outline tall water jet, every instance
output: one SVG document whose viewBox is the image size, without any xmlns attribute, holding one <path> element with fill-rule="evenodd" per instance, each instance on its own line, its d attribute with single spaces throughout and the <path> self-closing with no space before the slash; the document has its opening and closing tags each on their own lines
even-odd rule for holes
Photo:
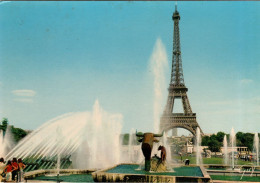
<svg viewBox="0 0 260 183">
<path fill-rule="evenodd" d="M 165 132 L 163 134 L 162 143 L 163 145 L 166 149 L 167 158 L 166 159 L 170 164 L 172 160 L 171 153 L 171 148 L 167 140 L 167 136 Z"/>
<path fill-rule="evenodd" d="M 132 128 L 129 135 L 128 151 L 128 155 L 129 159 L 128 161 L 131 163 L 135 162 L 134 151 L 134 146 L 136 138 L 134 137 L 136 137 L 135 132 L 136 131 Z"/>
<path fill-rule="evenodd" d="M 62 143 L 62 135 L 60 127 L 58 126 L 56 130 L 57 134 L 56 139 L 56 145 L 58 146 L 59 143 Z M 57 153 L 57 176 L 59 176 L 60 172 L 60 167 L 61 169 L 60 164 L 60 160 L 61 156 L 60 158 L 61 155 L 59 150 Z"/>
<path fill-rule="evenodd" d="M 7 126 L 7 130 L 6 128 L 5 134 L 3 130 L 0 130 L 0 157 L 4 157 L 15 145 L 13 137 L 11 130 L 11 127 L 9 126 Z"/>
<path fill-rule="evenodd" d="M 228 146 L 227 142 L 227 138 L 225 134 L 223 141 L 223 145 L 224 155 L 224 164 L 227 165 L 228 165 L 228 149 L 227 144 Z"/>
<path fill-rule="evenodd" d="M 127 161 L 123 161 L 125 162 L 136 163 L 141 163 L 141 162 L 143 159 L 143 155 L 141 149 L 141 143 L 140 146 L 138 145 L 137 144 L 138 141 L 137 140 L 135 129 L 132 128 L 130 131 L 129 135 L 128 150 L 128 157 Z"/>
<path fill-rule="evenodd" d="M 202 165 L 202 161 L 201 148 L 201 135 L 200 130 L 197 126 L 196 133 L 196 146 L 195 144 L 196 150 L 196 164 L 199 165 L 197 166 Z"/>
<path fill-rule="evenodd" d="M 254 138 L 253 151 L 255 155 L 256 165 L 259 166 L 259 138 L 258 133 L 255 133 Z"/>
<path fill-rule="evenodd" d="M 60 153 L 58 153 L 57 156 L 57 176 L 59 176 L 60 172 Z"/>
<path fill-rule="evenodd" d="M 4 135 L 2 130 L 0 130 L 0 157 L 3 157 L 5 154 L 5 150 L 4 145 L 5 147 L 4 142 Z"/>
<path fill-rule="evenodd" d="M 111 114 L 103 110 L 100 106 L 98 101 L 96 101 L 91 112 L 81 112 L 65 114 L 47 122 L 37 129 L 28 135 L 6 156 L 6 160 L 10 159 L 14 157 L 25 159 L 55 159 L 55 158 L 59 152 L 61 161 L 67 158 L 73 159 L 72 164 L 73 168 L 102 168 L 117 164 L 121 161 L 120 141 L 119 139 L 121 132 L 122 124 L 121 126 L 122 114 Z M 58 136 L 62 136 L 60 143 L 56 143 Z M 60 133 L 55 133 L 58 126 L 60 129 Z"/>
<path fill-rule="evenodd" d="M 154 100 L 153 111 L 154 129 L 154 133 L 158 133 L 159 131 L 159 127 L 160 117 L 162 113 L 163 107 L 163 103 L 165 98 L 163 94 L 164 93 L 166 93 L 162 91 L 166 88 L 165 75 L 165 71 L 168 70 L 168 63 L 166 50 L 160 38 L 158 38 L 155 44 L 150 60 L 150 64 L 152 68 L 152 72 L 154 77 Z"/>
<path fill-rule="evenodd" d="M 231 167 L 234 171 L 235 165 L 235 159 L 234 155 L 235 157 L 236 145 L 236 135 L 234 130 L 232 127 L 230 135 L 230 140 L 231 154 Z"/>
</svg>

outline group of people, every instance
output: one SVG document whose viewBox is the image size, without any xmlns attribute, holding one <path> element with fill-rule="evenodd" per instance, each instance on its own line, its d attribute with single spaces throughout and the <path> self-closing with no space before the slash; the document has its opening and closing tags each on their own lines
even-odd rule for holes
<svg viewBox="0 0 260 183">
<path fill-rule="evenodd" d="M 4 158 L 0 158 L 0 181 L 1 183 L 4 177 L 7 182 L 9 181 L 13 181 L 22 182 L 23 174 L 23 170 L 26 166 L 22 161 L 22 159 L 18 159 L 18 160 L 15 158 L 14 157 L 12 161 L 8 160 L 6 164 L 5 163 Z"/>
</svg>

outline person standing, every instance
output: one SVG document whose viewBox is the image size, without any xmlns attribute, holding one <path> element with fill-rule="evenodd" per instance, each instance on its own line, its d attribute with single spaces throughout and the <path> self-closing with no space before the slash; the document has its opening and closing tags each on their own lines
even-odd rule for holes
<svg viewBox="0 0 260 183">
<path fill-rule="evenodd" d="M 19 166 L 18 168 L 18 163 L 16 158 L 13 158 L 12 163 L 11 163 L 13 171 L 12 172 L 12 179 L 14 182 L 17 176 L 18 170 Z"/>
<path fill-rule="evenodd" d="M 2 173 L 3 173 L 5 168 L 4 159 L 2 158 L 0 158 L 0 182 L 2 182 L 3 176 L 2 178 Z"/>
<path fill-rule="evenodd" d="M 18 176 L 18 182 L 22 182 L 23 180 L 22 181 L 23 177 L 23 171 L 26 166 L 22 161 L 21 157 L 20 159 L 19 157 L 18 162 L 19 169 Z"/>
<path fill-rule="evenodd" d="M 12 181 L 12 164 L 10 160 L 7 162 L 7 166 L 6 164 L 4 171 L 6 174 L 6 181 L 9 182 L 7 181 Z"/>
</svg>

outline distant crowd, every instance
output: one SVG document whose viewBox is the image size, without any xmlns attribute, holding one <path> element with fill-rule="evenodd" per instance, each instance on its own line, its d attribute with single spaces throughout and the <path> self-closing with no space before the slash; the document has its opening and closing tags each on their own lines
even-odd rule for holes
<svg viewBox="0 0 260 183">
<path fill-rule="evenodd" d="M 2 182 L 4 178 L 6 182 L 16 181 L 17 182 L 22 182 L 23 180 L 23 171 L 26 166 L 22 161 L 22 159 L 18 159 L 18 162 L 16 158 L 12 158 L 14 159 L 12 161 L 8 160 L 7 163 L 4 160 L 4 158 L 0 158 L 0 182 Z"/>
</svg>

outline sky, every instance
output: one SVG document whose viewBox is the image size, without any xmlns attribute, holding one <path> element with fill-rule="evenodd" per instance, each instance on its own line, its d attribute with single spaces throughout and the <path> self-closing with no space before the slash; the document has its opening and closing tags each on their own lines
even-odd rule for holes
<svg viewBox="0 0 260 183">
<path fill-rule="evenodd" d="M 164 73 L 166 82 L 166 87 L 162 89 L 165 106 L 168 93 L 167 88 L 170 81 L 170 71 L 173 34 L 173 22 L 171 18 L 174 10 L 175 2 L 161 2 L 157 1 L 147 2 L 89 2 L 36 2 L 0 2 L 0 118 L 8 117 L 10 124 L 17 127 L 33 130 L 49 120 L 65 113 L 83 111 L 91 111 L 97 99 L 104 110 L 110 113 L 119 113 L 123 115 L 123 132 L 129 132 L 132 127 L 141 131 L 153 131 L 154 103 L 154 78 L 151 66 L 151 59 L 159 39 L 166 54 L 168 66 Z M 181 16 L 180 29 L 183 70 L 185 83 L 189 90 L 188 95 L 192 109 L 197 115 L 197 120 L 204 133 L 214 133 L 220 131 L 228 133 L 233 126 L 235 131 L 252 132 L 260 132 L 260 50 L 260 2 L 255 1 L 201 2 L 178 2 L 178 10 Z"/>
</svg>

